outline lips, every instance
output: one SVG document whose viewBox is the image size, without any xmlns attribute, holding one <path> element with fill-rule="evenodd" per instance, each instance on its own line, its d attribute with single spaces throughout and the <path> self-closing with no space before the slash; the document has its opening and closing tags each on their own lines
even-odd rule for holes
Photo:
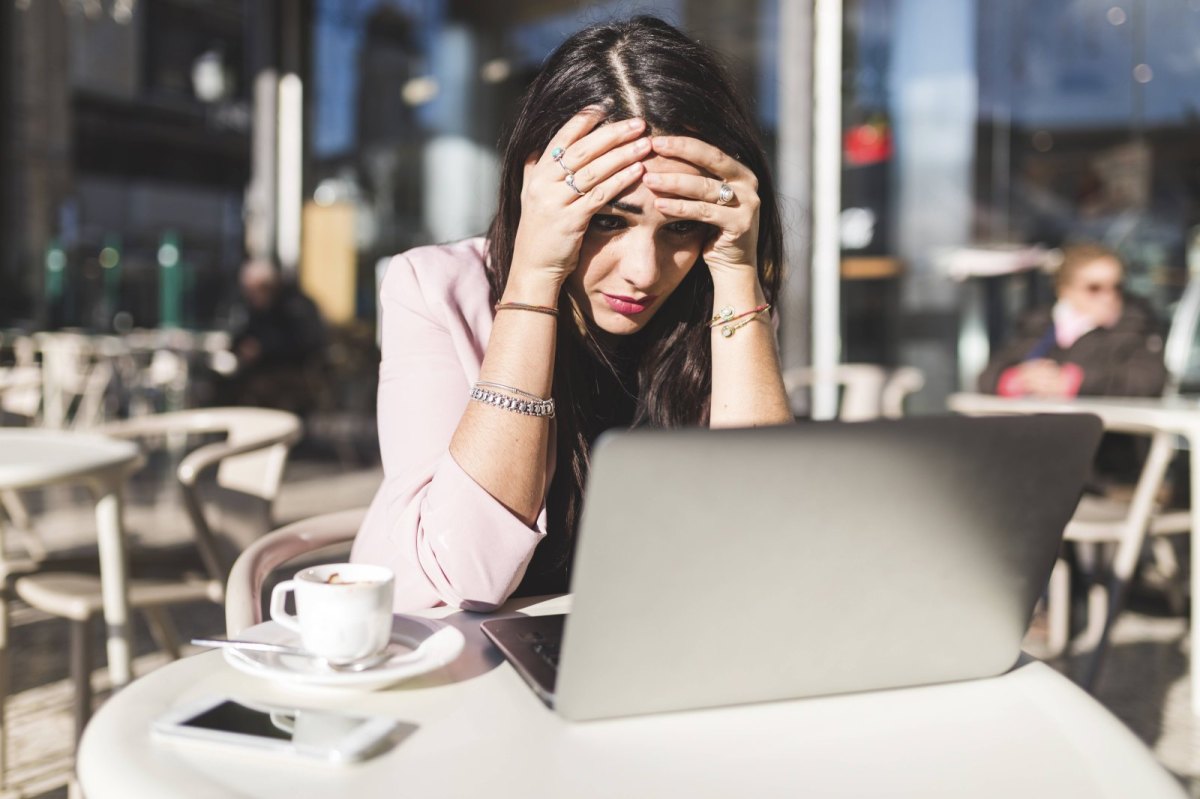
<svg viewBox="0 0 1200 799">
<path fill-rule="evenodd" d="M 656 295 L 649 295 L 639 298 L 610 294 L 601 292 L 609 306 L 616 312 L 625 315 L 635 315 L 643 312 L 656 300 Z"/>
</svg>

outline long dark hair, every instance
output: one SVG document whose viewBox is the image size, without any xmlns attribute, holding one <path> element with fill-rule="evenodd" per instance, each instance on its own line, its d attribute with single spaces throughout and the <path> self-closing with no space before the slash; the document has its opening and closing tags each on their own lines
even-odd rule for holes
<svg viewBox="0 0 1200 799">
<path fill-rule="evenodd" d="M 646 120 L 648 134 L 688 135 L 710 143 L 749 167 L 759 180 L 760 209 L 757 270 L 767 301 L 773 304 L 779 290 L 782 255 L 782 230 L 771 176 L 755 123 L 714 53 L 659 18 L 639 16 L 626 21 L 589 27 L 571 36 L 550 56 L 524 96 L 502 157 L 498 210 L 488 233 L 488 276 L 494 298 L 501 297 L 510 271 L 519 216 L 524 163 L 531 154 L 540 154 L 569 118 L 588 105 L 606 104 L 608 122 L 638 116 Z M 701 259 L 647 325 L 614 353 L 568 320 L 580 318 L 564 291 L 561 301 L 553 393 L 558 408 L 555 474 L 547 496 L 549 535 L 539 546 L 522 587 L 530 592 L 566 590 L 566 574 L 581 506 L 591 444 L 603 429 L 617 425 L 671 427 L 705 424 L 708 419 L 711 388 L 711 333 L 706 323 L 712 311 L 712 280 Z"/>
</svg>

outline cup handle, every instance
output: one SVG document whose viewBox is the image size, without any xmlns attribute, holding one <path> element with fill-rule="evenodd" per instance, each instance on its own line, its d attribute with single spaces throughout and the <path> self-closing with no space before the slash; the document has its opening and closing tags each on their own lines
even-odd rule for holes
<svg viewBox="0 0 1200 799">
<path fill-rule="evenodd" d="M 281 711 L 272 711 L 269 715 L 270 721 L 276 728 L 286 733 L 291 734 L 295 734 L 295 716 Z"/>
<path fill-rule="evenodd" d="M 295 590 L 295 580 L 287 580 L 276 585 L 272 590 L 270 606 L 270 613 L 271 619 L 285 628 L 300 634 L 301 629 L 296 616 L 289 614 L 285 611 L 285 605 L 287 592 Z"/>
</svg>

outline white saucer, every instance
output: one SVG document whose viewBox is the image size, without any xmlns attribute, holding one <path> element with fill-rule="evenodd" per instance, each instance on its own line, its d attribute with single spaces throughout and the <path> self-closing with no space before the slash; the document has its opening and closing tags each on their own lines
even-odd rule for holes
<svg viewBox="0 0 1200 799">
<path fill-rule="evenodd" d="M 223 653 L 226 661 L 236 669 L 257 677 L 311 687 L 350 688 L 369 691 L 383 688 L 398 682 L 436 669 L 454 660 L 462 651 L 466 639 L 458 629 L 440 621 L 396 614 L 393 618 L 392 638 L 389 648 L 394 656 L 374 667 L 358 672 L 333 671 L 316 658 L 224 648 Z M 248 640 L 294 646 L 301 646 L 299 635 L 273 622 L 268 622 L 245 631 L 240 637 Z"/>
</svg>

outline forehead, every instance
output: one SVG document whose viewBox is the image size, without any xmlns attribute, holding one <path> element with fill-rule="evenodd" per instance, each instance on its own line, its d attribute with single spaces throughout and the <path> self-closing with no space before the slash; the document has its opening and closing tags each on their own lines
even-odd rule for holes
<svg viewBox="0 0 1200 799">
<path fill-rule="evenodd" d="M 640 207 L 644 216 L 652 218 L 658 218 L 663 216 L 654 207 L 653 201 L 656 195 L 639 180 L 633 184 L 630 188 L 618 195 L 617 200 L 621 202 Z M 701 170 L 689 162 L 683 160 L 657 155 L 652 155 L 642 161 L 647 173 L 674 173 L 691 175 L 695 176 L 704 174 Z"/>
<path fill-rule="evenodd" d="M 1100 257 L 1082 265 L 1074 273 L 1072 282 L 1100 278 L 1121 273 L 1121 266 L 1117 261 L 1109 257 Z"/>
<path fill-rule="evenodd" d="M 699 175 L 703 174 L 699 168 L 687 161 L 672 157 L 655 154 L 642 160 L 647 172 L 654 172 L 661 173 L 668 172 L 683 173 L 693 175 Z"/>
</svg>

